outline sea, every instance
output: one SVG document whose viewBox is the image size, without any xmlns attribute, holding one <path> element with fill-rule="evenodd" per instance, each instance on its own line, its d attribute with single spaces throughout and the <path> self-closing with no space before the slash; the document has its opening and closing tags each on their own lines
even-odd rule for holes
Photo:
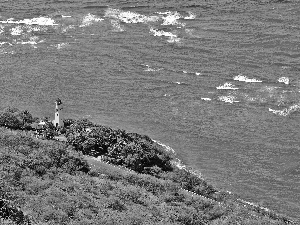
<svg viewBox="0 0 300 225">
<path fill-rule="evenodd" d="M 174 150 L 182 163 L 200 172 L 206 180 L 220 190 L 226 190 L 236 194 L 242 199 L 286 215 L 295 220 L 300 221 L 300 1 L 296 0 L 108 0 L 0 0 L 0 108 L 11 106 L 29 110 L 34 116 L 54 118 L 55 99 L 62 99 L 64 118 L 85 118 L 97 123 L 132 132 L 144 134 Z"/>
</svg>

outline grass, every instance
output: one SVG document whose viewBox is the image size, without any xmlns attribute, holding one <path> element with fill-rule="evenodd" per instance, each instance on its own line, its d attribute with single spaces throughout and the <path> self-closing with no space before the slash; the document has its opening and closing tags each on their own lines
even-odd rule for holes
<svg viewBox="0 0 300 225">
<path fill-rule="evenodd" d="M 167 171 L 156 177 L 151 175 L 138 173 L 121 167 L 108 164 L 89 156 L 85 156 L 67 144 L 56 141 L 40 141 L 28 136 L 23 132 L 12 132 L 0 127 L 0 224 L 35 224 L 39 225 L 62 224 L 80 225 L 97 224 L 122 224 L 126 225 L 141 224 L 149 225 L 156 224 L 166 225 L 173 224 L 199 225 L 204 224 L 220 225 L 239 224 L 288 224 L 282 217 L 277 217 L 266 214 L 245 206 L 229 198 L 221 198 L 214 192 L 207 192 L 209 185 L 184 171 L 180 170 Z M 205 196 L 198 195 L 188 191 L 189 189 Z"/>
</svg>

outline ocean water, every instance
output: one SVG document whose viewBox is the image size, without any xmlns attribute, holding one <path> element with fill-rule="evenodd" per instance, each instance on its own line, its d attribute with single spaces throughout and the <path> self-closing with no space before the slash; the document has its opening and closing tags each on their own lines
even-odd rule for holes
<svg viewBox="0 0 300 225">
<path fill-rule="evenodd" d="M 183 163 L 200 171 L 206 179 L 218 188 L 236 193 L 244 199 L 287 215 L 296 220 L 300 218 L 300 26 L 300 2 L 296 0 L 285 1 L 259 0 L 214 0 L 198 1 L 158 0 L 124 1 L 92 0 L 10 1 L 0 0 L 0 80 L 1 108 L 10 105 L 29 110 L 37 116 L 54 117 L 54 100 L 59 96 L 63 101 L 65 118 L 87 118 L 98 123 L 148 135 L 174 149 Z"/>
</svg>

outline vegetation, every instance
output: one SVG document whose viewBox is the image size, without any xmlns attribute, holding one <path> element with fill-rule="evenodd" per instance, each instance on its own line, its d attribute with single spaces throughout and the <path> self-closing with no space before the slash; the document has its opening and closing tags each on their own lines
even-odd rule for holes
<svg viewBox="0 0 300 225">
<path fill-rule="evenodd" d="M 75 147 L 75 149 L 86 155 L 90 155 L 95 157 L 102 156 L 103 160 L 117 165 L 121 165 L 141 173 L 158 173 L 161 171 L 168 171 L 172 170 L 170 162 L 171 157 L 161 146 L 154 142 L 147 136 L 134 133 L 127 133 L 123 130 L 115 130 L 111 128 L 99 125 L 96 125 L 87 120 L 79 120 L 70 125 L 66 132 L 67 142 Z"/>
<path fill-rule="evenodd" d="M 36 224 L 40 225 L 61 224 L 81 225 L 92 224 L 162 224 L 166 225 L 173 224 L 199 225 L 204 224 L 221 225 L 238 224 L 288 224 L 289 220 L 272 212 L 267 212 L 239 203 L 234 196 L 224 192 L 219 192 L 199 177 L 185 170 L 179 169 L 172 165 L 172 156 L 146 136 L 113 129 L 94 124 L 86 120 L 68 120 L 66 131 L 67 142 L 60 142 L 52 140 L 42 141 L 30 137 L 25 131 L 17 130 L 12 132 L 4 128 L 0 128 L 0 224 Z M 10 114 L 0 114 L 7 126 L 13 129 L 25 129 L 24 122 L 16 111 Z M 101 162 L 92 156 L 101 156 Z M 8 123 L 7 121 L 17 121 L 11 115 L 20 122 Z M 201 195 L 192 194 L 186 190 L 192 191 Z M 18 127 L 10 124 L 23 124 Z"/>
<path fill-rule="evenodd" d="M 20 111 L 19 109 L 11 107 L 7 107 L 9 108 L 5 108 L 0 115 L 0 126 L 2 126 L 13 129 L 28 129 L 30 128 L 30 124 L 36 120 L 32 117 L 32 115 L 26 110 L 24 111 Z"/>
</svg>

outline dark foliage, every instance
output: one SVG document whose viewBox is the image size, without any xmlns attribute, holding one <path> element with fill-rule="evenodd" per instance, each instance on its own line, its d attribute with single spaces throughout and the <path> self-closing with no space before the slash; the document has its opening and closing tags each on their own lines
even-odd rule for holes
<svg viewBox="0 0 300 225">
<path fill-rule="evenodd" d="M 8 128 L 15 129 L 29 129 L 30 127 L 30 125 L 34 120 L 32 116 L 27 110 L 21 111 L 20 110 L 16 108 L 8 107 L 1 112 L 0 117 L 0 126 L 4 126 Z"/>
<path fill-rule="evenodd" d="M 136 171 L 144 173 L 157 174 L 161 171 L 170 171 L 172 168 L 170 162 L 172 156 L 165 152 L 161 146 L 154 142 L 147 136 L 141 135 L 134 133 L 127 133 L 123 130 L 115 130 L 111 128 L 94 124 L 86 120 L 80 120 L 74 122 L 66 132 L 66 136 L 69 144 L 73 145 L 76 149 L 84 154 L 96 157 L 103 156 L 103 160 L 117 165 L 121 165 Z"/>
</svg>

